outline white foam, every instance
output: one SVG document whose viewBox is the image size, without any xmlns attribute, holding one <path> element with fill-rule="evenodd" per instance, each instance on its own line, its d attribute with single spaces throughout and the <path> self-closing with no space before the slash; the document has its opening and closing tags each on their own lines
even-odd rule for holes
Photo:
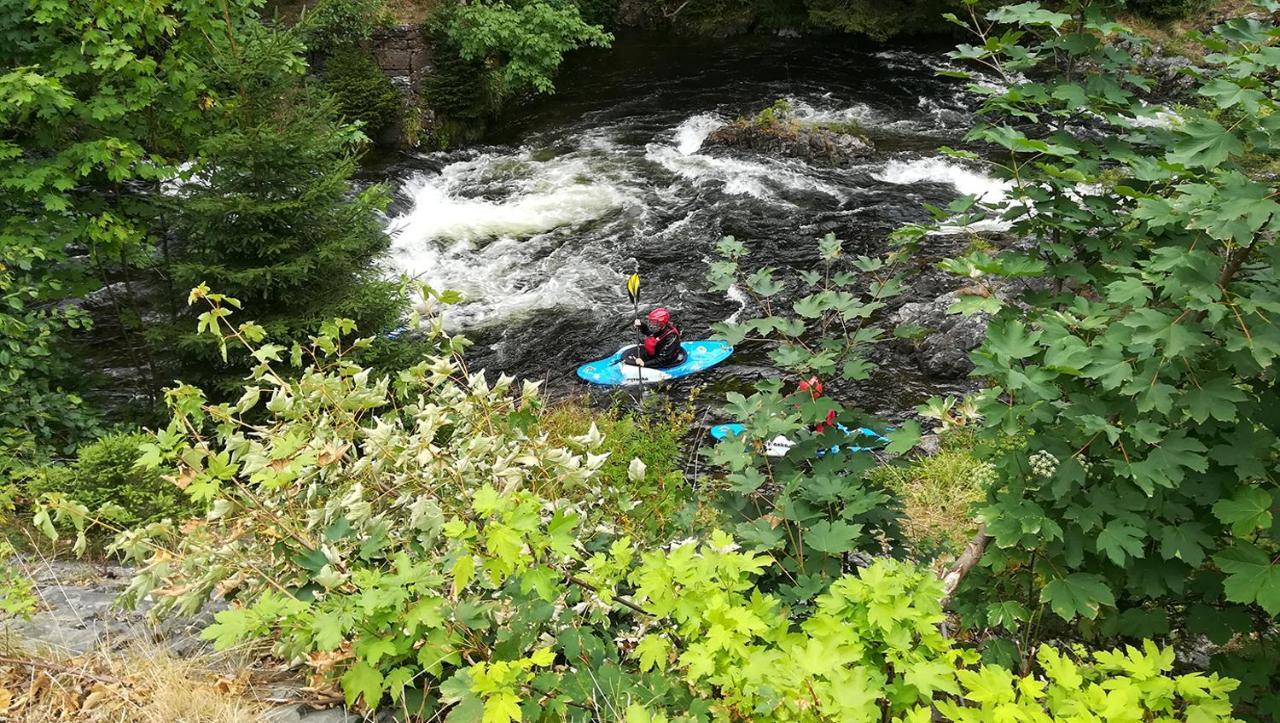
<svg viewBox="0 0 1280 723">
<path fill-rule="evenodd" d="M 414 197 L 414 208 L 409 214 L 392 220 L 391 229 L 397 251 L 410 251 L 423 241 L 475 241 L 494 238 L 526 237 L 561 227 L 575 225 L 597 218 L 622 204 L 624 200 L 614 187 L 598 184 L 569 185 L 557 190 L 536 191 L 499 201 L 454 196 L 430 177 L 417 177 L 407 182 L 404 190 Z"/>
<path fill-rule="evenodd" d="M 769 202 L 791 204 L 777 194 L 781 191 L 817 192 L 834 197 L 842 196 L 838 188 L 809 176 L 800 168 L 793 168 L 787 160 L 776 160 L 764 163 L 723 156 L 712 156 L 700 153 L 684 154 L 674 147 L 651 143 L 646 150 L 646 159 L 660 165 L 676 175 L 699 184 L 710 182 L 722 183 L 724 192 L 733 195 L 745 195 Z"/>
<path fill-rule="evenodd" d="M 900 160 L 890 160 L 881 171 L 872 175 L 878 180 L 897 185 L 906 185 L 926 182 L 948 184 L 954 187 L 960 194 L 974 196 L 980 203 L 999 204 L 1006 201 L 1011 184 L 994 178 L 988 175 L 951 162 L 941 157 L 928 157 L 904 161 Z"/>
<path fill-rule="evenodd" d="M 524 150 L 509 154 L 488 154 L 446 166 L 438 175 L 417 174 L 405 182 L 402 191 L 413 198 L 413 209 L 391 221 L 392 255 L 398 271 L 421 279 L 438 289 L 454 289 L 462 292 L 467 301 L 445 312 L 452 328 L 466 327 L 557 305 L 590 306 L 587 291 L 616 274 L 590 261 L 582 250 L 565 245 L 569 230 L 601 218 L 629 204 L 629 191 L 606 179 L 592 165 L 591 156 L 573 155 L 535 162 Z M 461 189 L 485 191 L 482 197 L 460 195 Z"/>
<path fill-rule="evenodd" d="M 1006 205 L 1012 184 L 938 157 L 930 157 L 906 161 L 894 160 L 889 162 L 881 172 L 873 174 L 874 178 L 892 184 L 906 185 L 926 182 L 952 185 L 959 194 L 972 196 L 993 215 Z M 998 232 L 1008 230 L 1012 223 L 996 218 L 989 217 L 960 225 L 954 218 L 939 225 L 931 234 L 949 234 L 965 232 Z"/>
<path fill-rule="evenodd" d="M 188 187 L 206 187 L 208 183 L 207 178 L 192 173 L 196 162 L 188 160 L 183 162 L 178 165 L 174 174 L 161 182 L 159 191 L 165 196 L 182 196 Z"/>
<path fill-rule="evenodd" d="M 704 141 L 712 132 L 727 122 L 723 117 L 714 113 L 704 113 L 692 116 L 678 125 L 674 132 L 676 148 L 681 154 L 688 155 L 695 153 L 700 149 Z"/>
<path fill-rule="evenodd" d="M 1147 128 L 1170 129 L 1182 124 L 1184 120 L 1181 115 L 1165 106 L 1149 106 L 1143 102 L 1143 112 L 1130 117 L 1121 116 L 1117 119 L 1121 124 L 1133 128 Z"/>
<path fill-rule="evenodd" d="M 799 122 L 809 124 L 836 124 L 855 123 L 863 125 L 878 125 L 886 122 L 884 117 L 868 105 L 861 103 L 855 103 L 849 106 L 829 107 L 818 107 L 803 100 L 792 98 L 786 98 L 791 107 L 792 116 Z M 829 94 L 823 98 L 830 98 Z"/>
<path fill-rule="evenodd" d="M 726 295 L 729 300 L 736 302 L 740 306 L 724 321 L 729 324 L 736 324 L 740 316 L 746 309 L 749 302 L 749 298 L 743 290 L 736 284 L 731 284 L 727 290 Z"/>
</svg>

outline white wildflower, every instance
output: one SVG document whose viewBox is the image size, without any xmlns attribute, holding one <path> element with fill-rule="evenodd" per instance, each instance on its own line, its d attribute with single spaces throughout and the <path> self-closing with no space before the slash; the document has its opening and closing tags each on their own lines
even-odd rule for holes
<svg viewBox="0 0 1280 723">
<path fill-rule="evenodd" d="M 645 476 L 646 466 L 639 458 L 633 458 L 628 467 L 628 477 L 631 482 L 637 484 L 643 481 Z"/>
<path fill-rule="evenodd" d="M 1060 461 L 1052 454 L 1044 450 L 1040 450 L 1029 456 L 1029 463 L 1033 474 L 1043 478 L 1049 478 L 1055 476 Z"/>
</svg>

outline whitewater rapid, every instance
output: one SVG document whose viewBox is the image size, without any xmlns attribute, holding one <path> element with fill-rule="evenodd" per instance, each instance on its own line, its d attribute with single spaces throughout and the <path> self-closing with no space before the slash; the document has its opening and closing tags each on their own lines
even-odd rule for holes
<svg viewBox="0 0 1280 723">
<path fill-rule="evenodd" d="M 540 161 L 528 147 L 483 154 L 446 165 L 437 173 L 415 173 L 405 180 L 399 192 L 412 200 L 411 210 L 392 219 L 389 227 L 396 270 L 434 286 L 462 291 L 466 301 L 450 315 L 457 328 L 500 322 L 512 316 L 562 305 L 582 310 L 618 299 L 610 284 L 634 265 L 610 252 L 623 237 L 645 235 L 645 214 L 682 186 L 716 189 L 725 196 L 746 196 L 765 205 L 795 209 L 806 199 L 818 194 L 838 203 L 859 191 L 810 171 L 804 162 L 792 159 L 746 159 L 701 153 L 702 141 L 724 121 L 714 114 L 694 114 L 643 149 L 643 160 L 670 173 L 670 183 L 657 182 L 617 161 L 618 148 L 588 148 Z M 990 205 L 1005 201 L 1009 186 L 977 168 L 942 157 L 913 157 L 872 162 L 865 168 L 872 183 L 884 187 L 942 186 Z M 686 215 L 666 230 L 676 230 L 694 218 Z"/>
<path fill-rule="evenodd" d="M 558 95 L 519 113 L 513 130 L 498 144 L 409 157 L 392 174 L 397 198 L 389 219 L 392 271 L 462 293 L 464 301 L 443 311 L 446 325 L 477 340 L 482 363 L 492 368 L 561 375 L 597 353 L 609 353 L 629 338 L 633 310 L 622 284 L 634 271 L 642 275 L 641 311 L 657 304 L 669 306 L 691 339 L 705 336 L 714 322 L 741 318 L 749 304 L 742 288 L 712 294 L 705 277 L 718 240 L 730 234 L 745 242 L 753 255 L 747 264 L 802 267 L 814 262 L 814 239 L 833 232 L 859 253 L 879 254 L 889 233 L 903 224 L 928 220 L 923 204 L 944 205 L 964 194 L 989 207 L 1006 202 L 1010 189 L 979 163 L 942 156 L 935 148 L 961 145 L 973 101 L 953 81 L 937 78 L 934 71 L 948 67 L 938 56 L 904 51 L 882 58 L 833 46 L 825 55 L 797 45 L 786 66 L 765 63 L 755 47 L 718 57 L 696 54 L 674 71 L 657 51 L 643 63 L 606 68 L 588 65 L 565 73 Z M 851 166 L 833 167 L 707 144 L 716 127 L 785 99 L 799 122 L 858 126 L 871 138 L 878 152 Z"/>
</svg>

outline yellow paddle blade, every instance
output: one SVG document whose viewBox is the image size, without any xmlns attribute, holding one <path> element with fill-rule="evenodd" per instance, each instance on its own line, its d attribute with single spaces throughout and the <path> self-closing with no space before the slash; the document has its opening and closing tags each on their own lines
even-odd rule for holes
<svg viewBox="0 0 1280 723">
<path fill-rule="evenodd" d="M 640 278 L 638 274 L 632 274 L 627 281 L 627 291 L 633 303 L 637 303 L 639 294 L 640 284 Z"/>
</svg>

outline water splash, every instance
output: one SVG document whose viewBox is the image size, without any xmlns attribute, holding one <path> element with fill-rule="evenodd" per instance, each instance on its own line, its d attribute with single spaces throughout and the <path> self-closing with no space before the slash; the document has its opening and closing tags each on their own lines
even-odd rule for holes
<svg viewBox="0 0 1280 723">
<path fill-rule="evenodd" d="M 938 157 L 928 157 L 908 160 L 890 160 L 881 171 L 872 175 L 878 180 L 897 185 L 907 185 L 923 183 L 950 184 L 962 195 L 974 196 L 980 203 L 999 204 L 1006 200 L 1011 186 L 1009 182 L 996 179 L 986 174 Z"/>
<path fill-rule="evenodd" d="M 821 97 L 810 102 L 798 98 L 790 97 L 786 99 L 791 107 L 792 116 L 801 123 L 812 124 L 856 124 L 866 126 L 882 125 L 892 123 L 883 114 L 865 103 L 842 104 L 828 93 Z"/>
<path fill-rule="evenodd" d="M 392 220 L 389 229 L 397 254 L 405 254 L 411 260 L 413 252 L 425 242 L 441 240 L 471 242 L 495 238 L 524 237 L 595 219 L 625 204 L 627 195 L 613 184 L 592 181 L 591 169 L 583 159 L 557 159 L 540 163 L 531 161 L 527 155 L 505 156 L 490 154 L 474 160 L 452 164 L 434 176 L 416 174 L 405 182 L 401 192 L 413 198 L 413 208 L 409 213 Z"/>
<path fill-rule="evenodd" d="M 738 285 L 734 284 L 727 289 L 726 294 L 728 299 L 738 304 L 738 308 L 728 317 L 724 321 L 729 324 L 736 324 L 742 313 L 747 309 L 749 302 L 749 297 Z"/>
<path fill-rule="evenodd" d="M 770 159 L 765 162 L 751 161 L 726 155 L 684 154 L 678 148 L 661 144 L 649 144 L 644 158 L 661 166 L 670 172 L 697 185 L 712 183 L 720 184 L 725 194 L 748 196 L 759 200 L 793 206 L 787 196 L 796 193 L 816 193 L 836 198 L 842 195 L 839 188 L 818 178 L 801 162 L 784 159 Z"/>
<path fill-rule="evenodd" d="M 513 154 L 490 154 L 448 165 L 438 175 L 416 174 L 404 182 L 401 192 L 414 200 L 410 212 L 391 220 L 392 256 L 397 269 L 437 287 L 460 290 L 467 301 L 447 312 L 451 327 L 465 327 L 557 305 L 589 306 L 588 290 L 612 280 L 613 273 L 573 247 L 571 231 L 629 206 L 628 192 L 614 183 L 597 177 L 586 157 L 560 157 L 538 162 L 523 150 Z"/>
<path fill-rule="evenodd" d="M 708 136 L 715 130 L 727 122 L 724 117 L 716 113 L 702 113 L 690 117 L 678 125 L 674 133 L 676 149 L 683 155 L 690 155 L 698 151 Z"/>
</svg>

